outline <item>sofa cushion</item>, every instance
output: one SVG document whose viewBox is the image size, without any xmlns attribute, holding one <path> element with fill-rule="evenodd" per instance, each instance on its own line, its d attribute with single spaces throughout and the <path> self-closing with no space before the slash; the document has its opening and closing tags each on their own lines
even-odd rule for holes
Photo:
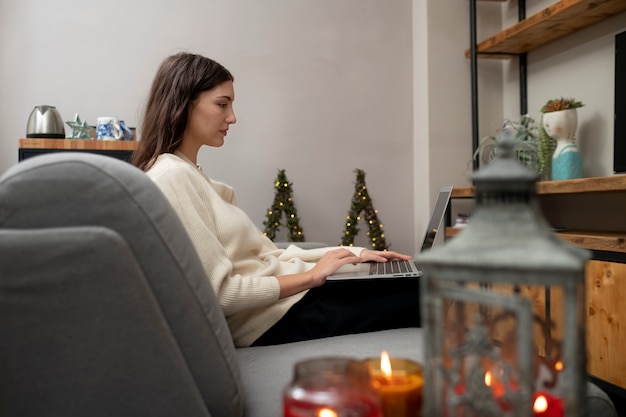
<svg viewBox="0 0 626 417">
<path fill-rule="evenodd" d="M 14 166 L 0 177 L 0 229 L 41 229 L 96 225 L 110 229 L 120 235 L 127 244 L 153 293 L 157 304 L 175 337 L 182 355 L 212 416 L 228 417 L 241 415 L 243 401 L 238 367 L 236 361 L 232 339 L 224 317 L 192 244 L 175 212 L 155 184 L 141 171 L 128 163 L 101 155 L 73 152 L 62 152 L 43 155 L 28 159 Z"/>
<path fill-rule="evenodd" d="M 292 378 L 295 363 L 301 360 L 323 356 L 348 356 L 359 359 L 371 357 L 379 357 L 381 352 L 385 349 L 391 356 L 407 358 L 423 364 L 424 358 L 423 330 L 418 328 L 406 328 L 367 333 L 333 337 L 303 342 L 298 342 L 281 345 L 244 348 L 237 349 L 246 397 L 245 402 L 245 417 L 265 417 L 282 415 L 282 399 L 283 391 Z M 617 417 L 616 410 L 608 395 L 593 384 L 588 383 L 588 399 L 589 415 L 596 417 Z"/>
</svg>

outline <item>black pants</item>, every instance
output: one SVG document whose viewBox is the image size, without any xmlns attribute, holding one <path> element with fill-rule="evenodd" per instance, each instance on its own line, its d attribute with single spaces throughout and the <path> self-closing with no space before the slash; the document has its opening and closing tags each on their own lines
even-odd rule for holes
<svg viewBox="0 0 626 417">
<path fill-rule="evenodd" d="M 420 327 L 419 279 L 409 278 L 394 278 L 392 279 L 328 281 L 321 286 L 311 289 L 302 299 L 291 307 L 282 319 L 257 339 L 251 346 L 271 345 L 333 336 L 407 327 Z"/>
</svg>

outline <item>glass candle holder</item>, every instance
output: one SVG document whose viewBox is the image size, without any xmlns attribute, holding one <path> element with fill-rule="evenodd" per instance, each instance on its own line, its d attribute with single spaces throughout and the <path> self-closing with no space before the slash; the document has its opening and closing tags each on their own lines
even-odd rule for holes
<svg viewBox="0 0 626 417">
<path fill-rule="evenodd" d="M 283 417 L 382 417 L 379 399 L 376 393 L 371 386 L 367 366 L 361 361 L 343 357 L 321 357 L 302 361 L 295 364 L 293 379 L 284 391 L 283 402 Z"/>
<path fill-rule="evenodd" d="M 408 359 L 400 358 L 390 358 L 384 351 L 380 358 L 373 358 L 365 360 L 369 369 L 372 387 L 379 393 L 384 416 L 403 417 L 422 417 L 423 398 L 422 393 L 424 382 L 421 365 Z"/>
</svg>

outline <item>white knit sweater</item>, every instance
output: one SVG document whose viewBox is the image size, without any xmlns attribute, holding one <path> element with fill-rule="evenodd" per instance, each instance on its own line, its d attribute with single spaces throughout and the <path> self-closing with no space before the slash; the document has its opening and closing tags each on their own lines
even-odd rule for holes
<svg viewBox="0 0 626 417">
<path fill-rule="evenodd" d="M 212 180 L 180 152 L 174 154 L 161 154 L 147 173 L 165 195 L 179 216 L 197 251 L 227 320 L 236 346 L 248 346 L 278 321 L 292 305 L 302 298 L 304 292 L 279 300 L 279 284 L 276 276 L 303 272 L 311 269 L 323 254 L 331 248 L 304 250 L 293 245 L 284 250 L 279 249 L 262 233 L 245 213 L 237 207 L 233 188 L 225 184 Z M 351 247 L 354 253 L 358 255 L 363 248 Z"/>
</svg>

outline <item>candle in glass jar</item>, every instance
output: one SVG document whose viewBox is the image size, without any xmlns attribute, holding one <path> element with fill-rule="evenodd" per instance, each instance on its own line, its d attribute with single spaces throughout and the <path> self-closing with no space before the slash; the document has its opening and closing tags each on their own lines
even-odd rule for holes
<svg viewBox="0 0 626 417">
<path fill-rule="evenodd" d="M 398 358 L 389 358 L 387 352 L 383 351 L 380 358 L 373 358 L 367 360 L 370 371 L 370 376 L 373 388 L 380 394 L 383 413 L 384 417 L 420 417 L 422 413 L 422 401 L 423 377 L 421 365 L 406 359 Z"/>
<path fill-rule="evenodd" d="M 305 360 L 297 363 L 294 368 L 294 377 L 285 389 L 283 397 L 283 417 L 382 417 L 379 399 L 371 387 L 368 369 L 361 361 L 343 357 L 322 357 Z"/>
</svg>

